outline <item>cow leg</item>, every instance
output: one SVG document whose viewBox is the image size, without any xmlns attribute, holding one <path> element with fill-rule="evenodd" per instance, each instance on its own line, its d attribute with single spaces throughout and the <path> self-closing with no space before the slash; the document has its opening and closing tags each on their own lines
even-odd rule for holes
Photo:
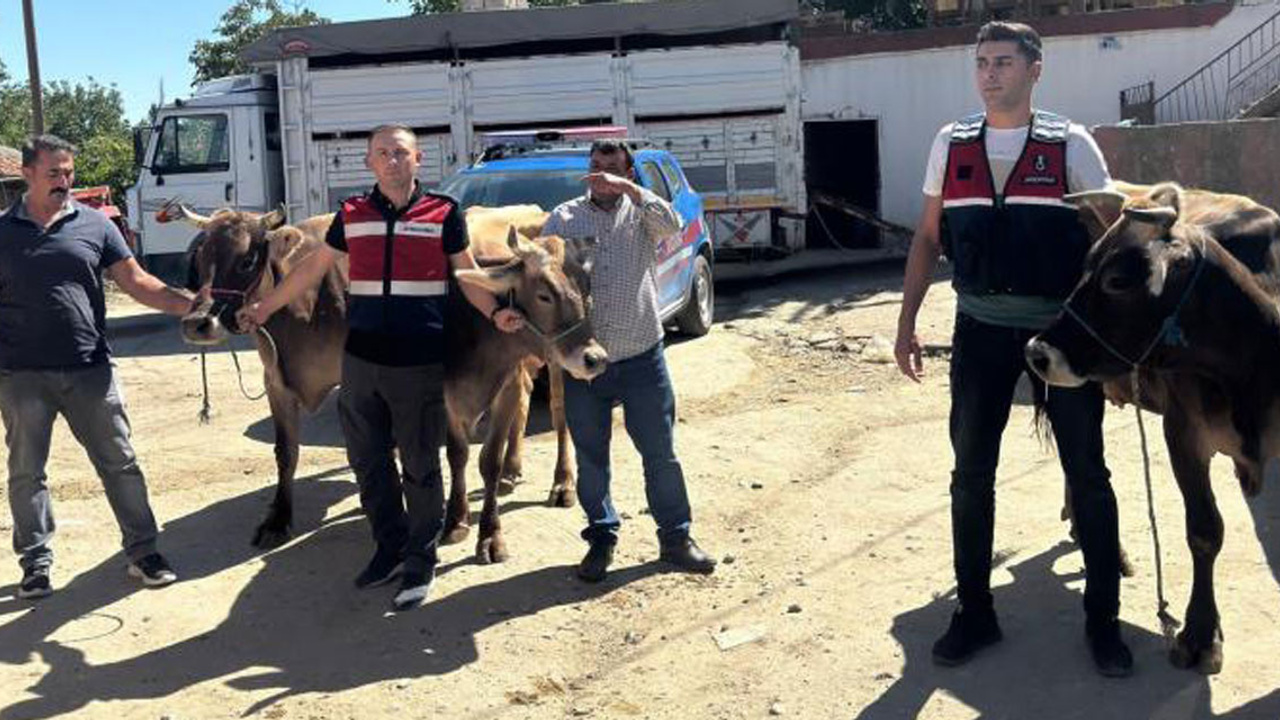
<svg viewBox="0 0 1280 720">
<path fill-rule="evenodd" d="M 465 426 L 452 416 L 449 421 L 449 430 L 446 443 L 446 454 L 450 470 L 451 483 L 444 527 L 440 544 L 456 544 L 465 540 L 470 530 L 469 506 L 467 495 L 465 474 L 469 453 L 469 439 Z"/>
<path fill-rule="evenodd" d="M 565 417 L 564 384 L 563 370 L 557 364 L 549 363 L 548 367 L 550 390 L 550 406 L 552 422 L 556 434 L 557 446 L 557 455 L 553 485 L 547 503 L 553 507 L 569 508 L 574 506 L 576 497 L 576 470 L 574 466 Z"/>
<path fill-rule="evenodd" d="M 503 458 L 498 478 L 498 493 L 502 495 L 511 494 L 522 477 L 522 461 L 523 443 L 530 407 L 530 399 L 533 387 L 533 374 L 537 369 L 523 363 L 515 371 L 502 390 L 496 404 L 510 403 L 512 415 L 510 419 Z M 511 396 L 503 400 L 502 396 L 507 394 Z"/>
<path fill-rule="evenodd" d="M 1169 653 L 1171 662 L 1181 669 L 1196 667 L 1202 674 L 1215 674 L 1221 671 L 1223 660 L 1222 637 L 1213 589 L 1214 563 L 1223 543 L 1223 524 L 1210 483 L 1209 466 L 1212 451 L 1205 449 L 1189 419 L 1181 414 L 1171 412 L 1165 416 L 1164 428 L 1173 470 L 1184 499 L 1187 539 L 1193 562 L 1193 587 L 1186 611 L 1186 624 Z"/>
<path fill-rule="evenodd" d="M 274 426 L 274 449 L 278 473 L 276 493 L 265 518 L 257 527 L 252 541 L 254 546 L 261 548 L 276 547 L 291 538 L 292 512 L 292 486 L 299 456 L 300 409 L 298 401 L 288 392 L 279 392 L 274 390 L 267 393 Z"/>
<path fill-rule="evenodd" d="M 489 408 L 489 428 L 479 459 L 479 469 L 484 481 L 484 497 L 480 520 L 480 533 L 477 541 L 476 554 L 479 561 L 485 564 L 505 561 L 509 557 L 502 534 L 497 499 L 499 489 L 501 462 L 520 399 L 522 369 L 517 368 L 509 378 Z"/>
<path fill-rule="evenodd" d="M 1078 543 L 1078 536 L 1069 486 L 1064 484 L 1064 501 L 1060 516 L 1061 520 L 1069 522 L 1069 537 L 1073 543 Z M 1119 565 L 1120 573 L 1124 578 L 1133 577 L 1136 571 L 1125 550 L 1121 543 L 1120 550 Z"/>
</svg>

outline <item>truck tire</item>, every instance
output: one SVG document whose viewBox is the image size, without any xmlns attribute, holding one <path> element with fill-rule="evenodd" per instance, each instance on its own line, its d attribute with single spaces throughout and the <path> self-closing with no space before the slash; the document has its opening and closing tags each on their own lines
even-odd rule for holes
<svg viewBox="0 0 1280 720">
<path fill-rule="evenodd" d="M 706 256 L 700 253 L 695 259 L 689 294 L 685 305 L 676 317 L 677 328 L 683 334 L 695 337 L 706 335 L 709 331 L 713 322 L 714 308 L 714 289 L 711 265 Z"/>
</svg>

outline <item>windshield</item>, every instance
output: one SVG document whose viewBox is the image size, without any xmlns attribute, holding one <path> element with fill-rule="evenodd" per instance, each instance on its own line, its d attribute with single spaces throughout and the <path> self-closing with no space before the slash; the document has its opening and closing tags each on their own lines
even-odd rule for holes
<svg viewBox="0 0 1280 720">
<path fill-rule="evenodd" d="M 448 180 L 441 186 L 441 190 L 457 199 L 464 208 L 478 205 L 493 207 L 520 204 L 536 204 L 546 211 L 550 211 L 562 203 L 585 194 L 585 187 L 581 179 L 584 173 L 576 170 L 572 171 L 542 171 L 459 174 Z"/>
</svg>

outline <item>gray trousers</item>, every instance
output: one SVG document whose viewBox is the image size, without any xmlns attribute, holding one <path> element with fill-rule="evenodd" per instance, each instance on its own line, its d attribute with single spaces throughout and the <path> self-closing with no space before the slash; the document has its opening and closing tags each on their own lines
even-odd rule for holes
<svg viewBox="0 0 1280 720">
<path fill-rule="evenodd" d="M 425 572 L 437 564 L 437 542 L 444 526 L 445 508 L 440 456 L 448 428 L 443 391 L 443 365 L 393 367 L 370 363 L 346 353 L 344 357 L 338 404 L 348 459 L 356 477 L 362 506 L 371 524 L 373 538 L 381 549 L 403 553 L 406 572 Z M 404 479 L 394 460 L 397 450 Z"/>
<path fill-rule="evenodd" d="M 111 364 L 105 363 L 81 369 L 49 371 L 0 371 L 0 409 L 8 452 L 8 496 L 14 523 L 13 544 L 23 569 L 46 568 L 53 562 L 49 543 L 56 529 L 45 471 L 55 418 L 61 413 L 79 443 L 83 446 L 100 479 L 123 536 L 123 547 L 132 561 L 156 551 L 157 526 L 149 504 L 145 482 L 130 441 L 131 430 Z"/>
</svg>

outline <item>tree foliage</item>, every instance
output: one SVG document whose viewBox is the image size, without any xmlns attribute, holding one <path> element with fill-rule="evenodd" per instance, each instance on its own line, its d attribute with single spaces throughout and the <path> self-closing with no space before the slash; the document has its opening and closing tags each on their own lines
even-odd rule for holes
<svg viewBox="0 0 1280 720">
<path fill-rule="evenodd" d="M 278 28 L 328 24 L 329 20 L 304 7 L 301 3 L 284 4 L 278 0 L 237 0 L 221 17 L 213 39 L 197 41 L 188 58 L 195 69 L 193 84 L 230 75 L 245 73 L 251 70 L 240 61 L 239 54 L 243 48 Z"/>
<path fill-rule="evenodd" d="M 853 23 L 856 28 L 866 30 L 897 30 L 924 27 L 927 18 L 925 2 L 921 0 L 803 0 L 803 4 L 810 12 L 843 12 L 846 18 Z"/>
<path fill-rule="evenodd" d="M 125 118 L 122 95 L 114 86 L 103 85 L 90 76 L 84 82 L 54 81 L 43 85 L 44 130 L 78 145 L 79 152 L 76 159 L 76 186 L 110 185 L 118 202 L 123 200 L 122 190 L 133 183 L 136 173 L 133 163 L 130 128 Z M 12 147 L 20 147 L 30 134 L 32 117 L 31 95 L 27 81 L 14 79 L 0 62 L 0 144 Z"/>
</svg>

